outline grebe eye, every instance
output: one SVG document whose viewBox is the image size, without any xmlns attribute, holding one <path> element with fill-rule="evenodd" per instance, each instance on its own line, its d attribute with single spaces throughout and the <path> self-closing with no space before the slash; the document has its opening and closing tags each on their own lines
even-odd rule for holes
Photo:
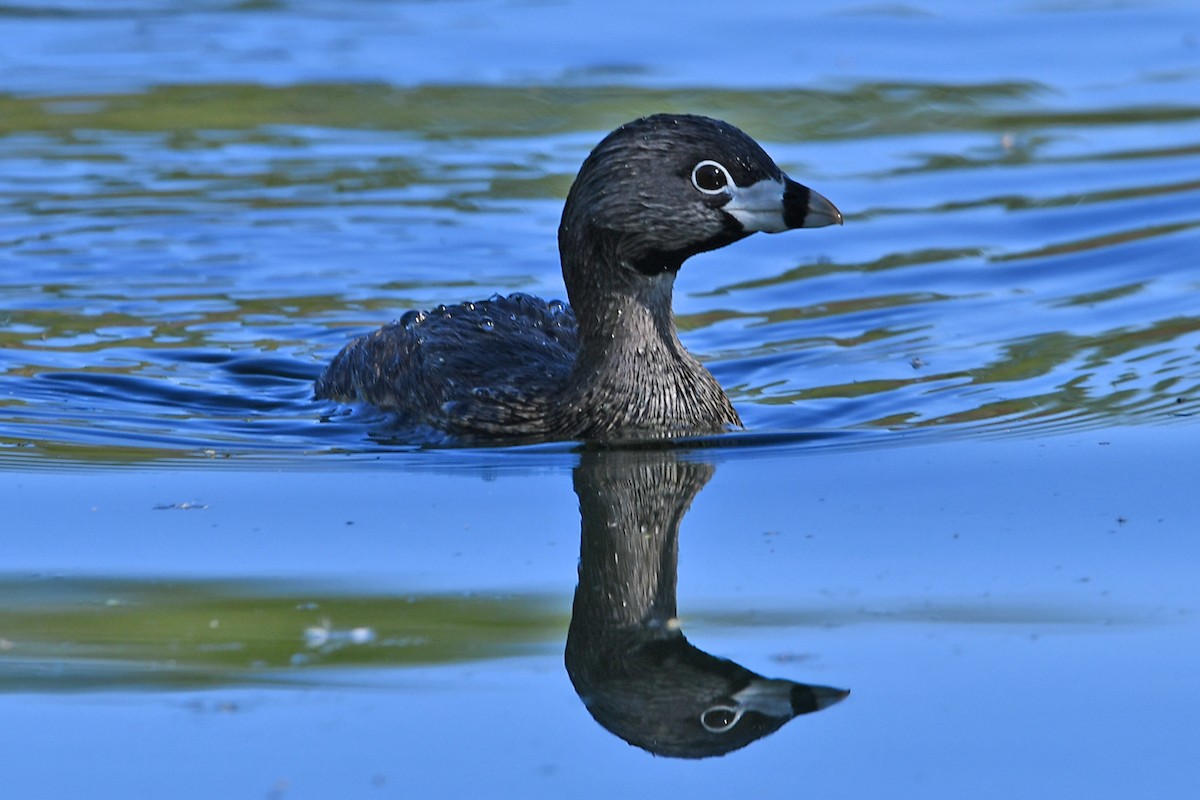
<svg viewBox="0 0 1200 800">
<path fill-rule="evenodd" d="M 696 165 L 693 169 L 691 179 L 694 186 L 700 191 L 706 194 L 719 194 L 732 182 L 726 168 L 717 162 L 710 160 L 705 160 Z"/>
<path fill-rule="evenodd" d="M 706 709 L 701 715 L 700 720 L 703 727 L 711 733 L 722 733 L 732 728 L 741 719 L 742 711 L 729 706 L 718 705 Z"/>
</svg>

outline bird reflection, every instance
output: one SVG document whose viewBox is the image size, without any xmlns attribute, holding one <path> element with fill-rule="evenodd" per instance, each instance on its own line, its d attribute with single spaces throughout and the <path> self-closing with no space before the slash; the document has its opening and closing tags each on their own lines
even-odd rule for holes
<svg viewBox="0 0 1200 800">
<path fill-rule="evenodd" d="M 733 662 L 706 653 L 689 644 L 676 621 L 676 586 L 679 524 L 697 494 L 713 475 L 713 465 L 684 461 L 668 450 L 595 450 L 585 451 L 573 477 L 582 519 L 579 577 L 565 652 L 566 669 L 577 692 L 596 722 L 629 743 L 661 756 L 700 758 L 725 754 L 774 732 L 793 717 L 825 708 L 845 698 L 847 691 L 761 676 Z"/>
</svg>

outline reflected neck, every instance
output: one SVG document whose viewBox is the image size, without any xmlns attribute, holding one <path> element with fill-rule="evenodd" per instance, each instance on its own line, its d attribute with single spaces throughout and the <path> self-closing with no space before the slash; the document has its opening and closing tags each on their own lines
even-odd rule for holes
<svg viewBox="0 0 1200 800">
<path fill-rule="evenodd" d="M 627 452 L 588 453 L 574 475 L 581 514 L 581 551 L 578 586 L 575 597 L 571 629 L 584 625 L 593 633 L 623 629 L 637 629 L 653 638 L 678 635 L 676 623 L 676 573 L 679 524 L 694 498 L 713 473 L 710 465 L 663 459 L 662 455 Z"/>
</svg>

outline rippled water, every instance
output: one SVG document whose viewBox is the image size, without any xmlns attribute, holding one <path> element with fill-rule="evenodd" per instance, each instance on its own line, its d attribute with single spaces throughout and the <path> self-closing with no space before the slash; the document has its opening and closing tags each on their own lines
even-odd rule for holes
<svg viewBox="0 0 1200 800">
<path fill-rule="evenodd" d="M 172 453 L 343 450 L 373 446 L 361 425 L 321 424 L 338 411 L 309 401 L 309 381 L 346 340 L 410 308 L 516 290 L 561 296 L 554 232 L 562 196 L 584 154 L 611 126 L 645 111 L 675 107 L 727 117 L 760 138 L 783 166 L 831 197 L 848 213 L 845 228 L 763 237 L 689 261 L 680 277 L 676 309 L 689 346 L 708 361 L 754 432 L 969 425 L 1014 428 L 1168 420 L 1195 413 L 1200 368 L 1195 262 L 1200 188 L 1200 106 L 1182 103 L 1079 108 L 1034 80 L 959 85 L 865 82 L 822 89 L 685 90 L 600 86 L 395 86 L 331 83 L 266 86 L 201 83 L 119 93 L 0 97 L 0 189 L 8 199 L 3 254 L 4 444 L 24 448 L 147 448 Z"/>
<path fill-rule="evenodd" d="M 1200 15 L 1191 3 L 926 3 L 805 8 L 767 2 L 687 7 L 565 3 L 178 2 L 0 4 L 0 492 L 9 508 L 0 575 L 0 706 L 35 732 L 17 787 L 77 797 L 85 783 L 45 779 L 58 752 L 91 765 L 114 792 L 192 795 L 169 778 L 185 752 L 237 762 L 196 784 L 207 796 L 344 796 L 433 791 L 468 747 L 482 779 L 453 775 L 448 792 L 467 795 L 501 778 L 528 795 L 625 790 L 612 775 L 632 774 L 648 791 L 717 785 L 754 794 L 985 796 L 1182 796 L 1197 774 L 1182 764 L 1195 670 L 1195 445 L 1200 381 Z M 687 456 L 717 471 L 682 527 L 679 605 L 690 636 L 764 674 L 854 688 L 852 698 L 712 767 L 650 761 L 591 724 L 561 670 L 579 544 L 572 447 L 417 452 L 390 436 L 386 420 L 311 399 L 311 380 L 347 340 L 409 310 L 515 290 L 562 297 L 555 234 L 563 197 L 584 155 L 614 125 L 662 109 L 726 118 L 760 140 L 785 170 L 831 199 L 847 214 L 845 227 L 758 237 L 688 261 L 677 281 L 675 307 L 684 340 L 730 392 L 748 432 L 696 441 Z M 137 776 L 107 765 L 149 748 L 162 766 Z M 226 736 L 254 742 L 248 758 L 230 757 Z M 341 761 L 315 767 L 323 747 Z M 78 733 L 53 746 L 62 724 Z"/>
</svg>

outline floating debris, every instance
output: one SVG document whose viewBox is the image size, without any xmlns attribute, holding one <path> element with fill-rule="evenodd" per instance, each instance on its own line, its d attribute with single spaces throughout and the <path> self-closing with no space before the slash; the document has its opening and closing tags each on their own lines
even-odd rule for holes
<svg viewBox="0 0 1200 800">
<path fill-rule="evenodd" d="M 304 632 L 304 641 L 306 646 L 311 649 L 320 649 L 327 652 L 347 646 L 368 644 L 375 641 L 376 633 L 374 629 L 369 627 L 357 627 L 350 629 L 340 630 L 333 628 L 328 620 L 323 620 L 320 625 L 306 628 Z"/>
<path fill-rule="evenodd" d="M 154 510 L 204 510 L 208 508 L 207 503 L 191 502 L 184 502 L 165 504 L 158 504 L 154 506 Z"/>
</svg>

